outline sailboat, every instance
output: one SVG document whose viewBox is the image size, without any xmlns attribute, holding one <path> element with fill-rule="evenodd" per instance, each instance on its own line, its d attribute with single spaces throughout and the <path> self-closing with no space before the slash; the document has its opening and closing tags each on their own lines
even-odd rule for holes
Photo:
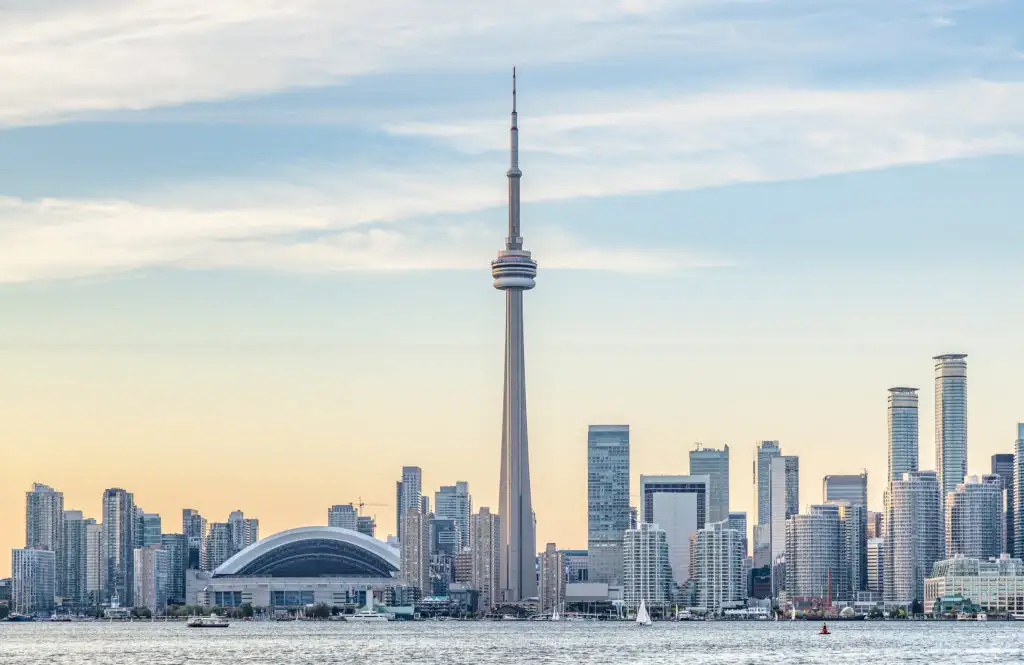
<svg viewBox="0 0 1024 665">
<path fill-rule="evenodd" d="M 795 606 L 794 606 L 791 611 L 791 621 L 795 621 L 797 617 L 797 611 Z"/>
<path fill-rule="evenodd" d="M 652 624 L 652 621 L 647 610 L 645 601 L 641 600 L 636 616 L 635 623 L 640 626 L 648 626 Z"/>
<path fill-rule="evenodd" d="M 560 621 L 561 618 L 557 604 L 553 609 L 550 619 L 552 621 Z"/>
</svg>

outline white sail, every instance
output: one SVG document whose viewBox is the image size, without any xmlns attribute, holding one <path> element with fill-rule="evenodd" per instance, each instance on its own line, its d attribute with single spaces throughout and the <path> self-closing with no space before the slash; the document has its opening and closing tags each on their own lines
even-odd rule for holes
<svg viewBox="0 0 1024 665">
<path fill-rule="evenodd" d="M 651 625 L 652 621 L 647 610 L 645 601 L 642 599 L 637 612 L 636 619 L 636 624 L 643 626 Z"/>
<path fill-rule="evenodd" d="M 553 621 L 560 621 L 561 617 L 557 606 L 555 606 L 552 612 L 552 614 L 550 620 Z"/>
</svg>

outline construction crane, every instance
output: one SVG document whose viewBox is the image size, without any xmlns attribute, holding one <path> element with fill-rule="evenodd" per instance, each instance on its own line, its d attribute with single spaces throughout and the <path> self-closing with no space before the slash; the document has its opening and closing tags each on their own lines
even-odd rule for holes
<svg viewBox="0 0 1024 665">
<path fill-rule="evenodd" d="M 357 503 L 358 509 L 358 514 L 362 516 L 364 506 L 379 507 L 388 507 L 390 504 L 376 503 L 370 503 L 364 502 L 360 496 Z"/>
</svg>

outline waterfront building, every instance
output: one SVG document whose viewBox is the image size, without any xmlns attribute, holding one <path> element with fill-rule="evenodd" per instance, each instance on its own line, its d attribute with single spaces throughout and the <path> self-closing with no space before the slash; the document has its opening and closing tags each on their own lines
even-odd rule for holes
<svg viewBox="0 0 1024 665">
<path fill-rule="evenodd" d="M 104 559 L 102 555 L 103 532 L 102 525 L 97 523 L 95 519 L 90 518 L 85 520 L 86 540 L 86 583 L 87 605 L 93 607 L 101 604 L 103 597 L 103 590 L 102 583 L 103 577 Z"/>
<path fill-rule="evenodd" d="M 528 445 L 523 314 L 523 293 L 534 287 L 537 266 L 529 251 L 524 250 L 520 219 L 520 183 L 522 172 L 519 167 L 515 74 L 513 72 L 513 96 L 510 133 L 510 166 L 507 172 L 509 200 L 508 205 L 508 235 L 505 240 L 505 247 L 491 263 L 494 288 L 505 292 L 506 306 L 502 441 L 499 484 L 500 570 L 501 588 L 505 600 L 517 601 L 536 596 L 537 584 L 535 571 L 536 539 L 531 492 Z"/>
<path fill-rule="evenodd" d="M 1014 544 L 1013 551 L 1019 556 L 1024 555 L 1024 423 L 1018 423 L 1017 438 L 1015 442 L 1014 475 Z"/>
<path fill-rule="evenodd" d="M 500 546 L 501 540 L 500 517 L 491 513 L 489 508 L 483 507 L 471 519 L 472 581 L 472 585 L 479 593 L 478 600 L 480 609 L 485 611 L 501 601 L 500 592 Z"/>
<path fill-rule="evenodd" d="M 866 523 L 867 511 L 864 506 L 838 500 L 835 504 L 839 507 L 840 545 L 840 566 L 839 599 L 854 601 L 860 592 L 867 589 L 868 566 L 867 559 L 867 534 Z"/>
<path fill-rule="evenodd" d="M 375 537 L 376 524 L 374 518 L 371 516 L 358 515 L 356 519 L 356 531 L 360 533 L 371 537 Z"/>
<path fill-rule="evenodd" d="M 987 474 L 982 476 L 969 476 L 952 491 L 947 494 L 945 505 L 945 532 L 946 540 L 945 557 L 950 558 L 960 556 L 984 559 L 999 556 L 1002 550 L 1003 536 L 1002 490 L 1000 476 Z"/>
<path fill-rule="evenodd" d="M 564 556 L 557 548 L 555 543 L 548 543 L 544 552 L 540 554 L 539 571 L 538 611 L 542 614 L 551 614 L 555 609 L 561 611 L 565 601 L 566 581 L 566 565 Z"/>
<path fill-rule="evenodd" d="M 794 515 L 799 514 L 799 458 L 795 456 L 777 456 L 771 459 L 769 466 L 771 543 L 772 561 L 786 554 L 786 521 Z"/>
<path fill-rule="evenodd" d="M 973 606 L 986 613 L 1024 617 L 1024 563 L 1019 559 L 1003 555 L 997 559 L 986 560 L 970 557 L 957 557 L 936 562 L 924 585 L 924 611 L 932 615 L 958 610 L 965 605 Z"/>
<path fill-rule="evenodd" d="M 134 579 L 134 553 L 138 521 L 134 497 L 131 493 L 119 488 L 106 489 L 103 495 L 102 539 L 103 565 L 102 571 L 103 602 L 109 602 L 116 596 L 122 605 L 129 607 L 133 606 Z"/>
<path fill-rule="evenodd" d="M 627 530 L 624 535 L 623 557 L 624 561 L 623 582 L 623 603 L 634 612 L 638 608 L 641 601 L 645 601 L 648 607 L 666 606 L 670 600 L 671 568 L 669 561 L 669 547 L 666 532 L 657 525 L 641 521 L 635 529 Z"/>
<path fill-rule="evenodd" d="M 943 499 L 963 481 L 967 474 L 968 432 L 966 354 L 946 354 L 933 357 L 935 364 L 935 414 L 936 470 Z"/>
<path fill-rule="evenodd" d="M 324 603 L 330 606 L 366 605 L 368 593 L 373 595 L 377 605 L 396 598 L 402 601 L 407 599 L 406 587 L 399 574 L 401 563 L 398 550 L 378 540 L 350 530 L 320 526 L 293 529 L 268 536 L 239 552 L 212 572 L 189 570 L 186 575 L 186 595 L 188 602 L 210 607 L 237 608 L 247 601 L 255 608 L 269 611 L 301 610 L 310 605 Z"/>
<path fill-rule="evenodd" d="M 12 611 L 23 615 L 48 614 L 54 610 L 57 587 L 56 554 L 53 550 L 38 548 L 40 549 L 12 549 Z"/>
<path fill-rule="evenodd" d="M 64 528 L 63 520 L 64 510 L 64 494 L 42 483 L 34 483 L 32 489 L 26 493 L 26 532 L 25 549 L 46 549 L 54 552 L 57 578 L 57 594 L 63 596 L 64 550 L 63 544 Z"/>
<path fill-rule="evenodd" d="M 12 602 L 12 578 L 0 578 L 0 604 L 10 607 Z"/>
<path fill-rule="evenodd" d="M 183 534 L 162 534 L 160 547 L 167 553 L 167 564 L 165 596 L 167 605 L 180 605 L 185 603 L 185 572 L 188 568 L 188 540 Z"/>
<path fill-rule="evenodd" d="M 868 475 L 866 470 L 860 474 L 852 475 L 826 475 L 823 480 L 823 503 L 844 502 L 867 509 L 867 497 Z"/>
<path fill-rule="evenodd" d="M 197 510 L 185 508 L 182 512 L 182 531 L 188 542 L 189 553 L 187 569 L 201 569 L 205 570 L 209 568 L 203 560 L 205 556 L 205 540 L 208 529 L 208 522 Z"/>
<path fill-rule="evenodd" d="M 755 524 L 764 525 L 769 525 L 771 521 L 770 467 L 771 459 L 781 456 L 781 449 L 778 441 L 762 441 L 756 447 L 756 457 L 753 468 L 754 476 L 754 491 L 756 504 L 755 509 L 756 520 Z"/>
<path fill-rule="evenodd" d="M 163 614 L 166 610 L 166 593 L 168 585 L 168 572 L 169 566 L 168 553 L 158 546 L 150 547 L 136 548 L 133 555 L 134 567 L 134 607 L 146 608 L 154 615 Z"/>
<path fill-rule="evenodd" d="M 587 449 L 588 471 L 588 570 L 590 581 L 619 586 L 622 582 L 622 538 L 630 523 L 629 505 L 630 491 L 630 441 L 628 425 L 590 425 L 588 432 Z"/>
<path fill-rule="evenodd" d="M 209 530 L 204 542 L 205 550 L 205 562 L 207 569 L 214 570 L 235 554 L 233 542 L 231 524 L 221 522 L 214 522 L 209 525 Z"/>
<path fill-rule="evenodd" d="M 431 596 L 430 571 L 431 533 L 430 528 L 431 516 L 421 513 L 417 507 L 411 507 L 403 518 L 401 525 L 402 538 L 400 542 L 401 566 L 402 577 L 408 586 L 418 590 L 424 596 Z"/>
<path fill-rule="evenodd" d="M 689 451 L 689 476 L 705 476 L 709 477 L 708 494 L 708 523 L 715 523 L 727 520 L 729 516 L 729 474 L 730 470 L 729 455 L 729 446 L 725 445 L 722 450 L 711 448 L 702 447 Z"/>
<path fill-rule="evenodd" d="M 59 585 L 63 590 L 63 603 L 74 608 L 81 608 L 88 605 L 88 539 L 87 524 L 81 511 L 64 511 L 62 522 L 64 527 L 63 542 L 64 553 L 63 560 L 64 569 L 59 573 L 64 581 Z"/>
<path fill-rule="evenodd" d="M 991 473 L 999 476 L 1003 497 L 1003 502 L 1004 523 L 1002 552 L 1015 556 L 1015 538 L 1014 459 L 1014 454 L 1010 453 L 992 454 L 991 461 Z"/>
<path fill-rule="evenodd" d="M 886 559 L 884 575 L 885 599 L 887 603 L 911 604 L 915 600 L 922 601 L 924 596 L 924 580 L 929 574 L 934 563 L 943 558 L 944 547 L 941 492 L 936 471 L 920 471 L 905 474 L 901 480 L 891 482 L 886 496 L 887 510 L 885 545 L 886 549 Z"/>
<path fill-rule="evenodd" d="M 707 524 L 707 495 L 709 480 L 707 476 L 656 476 L 640 475 L 641 486 L 642 518 L 644 523 L 657 524 L 665 534 L 672 581 L 681 588 L 691 577 L 691 538 Z M 591 569 L 591 581 L 595 581 Z"/>
<path fill-rule="evenodd" d="M 329 527 L 343 528 L 352 530 L 356 530 L 357 522 L 357 512 L 352 503 L 347 504 L 335 505 L 328 509 L 328 518 L 327 522 Z"/>
<path fill-rule="evenodd" d="M 717 615 L 727 609 L 741 608 L 745 603 L 747 582 L 744 567 L 744 554 L 743 550 L 745 539 L 739 530 L 731 528 L 728 521 L 709 524 L 697 532 L 694 551 L 696 588 L 696 606 Z"/>
<path fill-rule="evenodd" d="M 139 523 L 137 533 L 140 547 L 148 547 L 159 546 L 161 541 L 162 529 L 161 518 L 159 514 L 142 512 L 139 516 Z"/>
<path fill-rule="evenodd" d="M 885 546 L 885 542 L 883 538 L 874 537 L 867 540 L 867 590 L 877 594 L 881 598 L 884 593 L 884 588 Z"/>
<path fill-rule="evenodd" d="M 919 426 L 918 411 L 919 401 L 917 389 L 908 387 L 894 387 L 889 389 L 887 416 L 888 422 L 888 482 L 902 479 L 904 473 L 916 472 L 919 468 Z"/>
<path fill-rule="evenodd" d="M 811 505 L 807 514 L 795 514 L 786 520 L 785 589 L 788 597 L 810 597 L 820 599 L 839 599 L 842 585 L 841 573 L 842 545 L 840 537 L 840 506 L 833 504 Z"/>
<path fill-rule="evenodd" d="M 470 546 L 470 519 L 472 512 L 472 501 L 468 488 L 468 482 L 458 480 L 453 486 L 441 486 L 435 494 L 434 508 L 435 517 L 454 520 L 456 532 L 458 538 L 457 550 Z"/>
<path fill-rule="evenodd" d="M 411 508 L 422 512 L 422 469 L 417 466 L 402 466 L 401 480 L 396 482 L 396 533 L 400 541 L 402 537 L 402 523 Z"/>
<path fill-rule="evenodd" d="M 728 528 L 736 530 L 741 534 L 743 551 L 744 558 L 750 555 L 748 540 L 747 514 L 744 512 L 730 512 L 727 520 L 729 524 Z"/>
<path fill-rule="evenodd" d="M 559 551 L 563 556 L 565 562 L 567 582 L 571 584 L 581 583 L 589 581 L 589 554 L 587 550 L 583 549 L 564 549 Z"/>
</svg>

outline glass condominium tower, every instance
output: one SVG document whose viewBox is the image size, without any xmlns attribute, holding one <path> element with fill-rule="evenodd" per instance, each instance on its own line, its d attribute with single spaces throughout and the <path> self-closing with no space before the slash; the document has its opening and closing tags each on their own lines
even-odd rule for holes
<svg viewBox="0 0 1024 665">
<path fill-rule="evenodd" d="M 629 425 L 593 425 L 589 427 L 587 445 L 588 471 L 588 571 L 589 581 L 618 585 L 622 584 L 623 566 L 623 535 L 630 525 Z"/>
<path fill-rule="evenodd" d="M 888 481 L 901 480 L 904 473 L 918 472 L 919 444 L 918 396 L 916 388 L 904 387 L 894 387 L 889 389 L 888 404 Z"/>
<path fill-rule="evenodd" d="M 967 395 L 966 354 L 947 354 L 934 357 L 935 363 L 935 424 L 936 470 L 943 497 L 949 492 L 955 491 L 958 485 L 963 482 L 967 472 Z"/>
<path fill-rule="evenodd" d="M 761 525 L 768 525 L 771 520 L 771 503 L 769 470 L 771 459 L 781 455 L 781 449 L 778 441 L 763 441 L 757 444 L 756 455 L 753 468 L 755 498 L 756 504 L 755 508 L 756 524 Z"/>
</svg>

